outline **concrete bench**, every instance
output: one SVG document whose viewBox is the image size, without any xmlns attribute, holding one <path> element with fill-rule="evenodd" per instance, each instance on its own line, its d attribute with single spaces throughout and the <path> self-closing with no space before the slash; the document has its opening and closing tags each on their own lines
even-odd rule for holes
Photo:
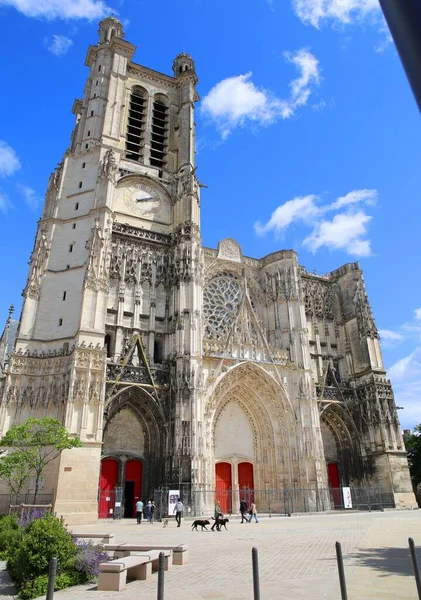
<svg viewBox="0 0 421 600">
<path fill-rule="evenodd" d="M 120 591 L 126 589 L 127 578 L 142 580 L 147 579 L 151 574 L 153 569 L 157 571 L 160 551 L 150 551 L 152 552 L 122 557 L 99 565 L 99 574 L 97 587 L 99 591 Z M 168 569 L 171 564 L 171 551 L 165 551 L 165 563 Z"/>
<path fill-rule="evenodd" d="M 108 544 L 112 541 L 114 541 L 115 535 L 111 533 L 71 533 L 73 540 L 80 539 L 100 539 L 103 544 Z"/>
<path fill-rule="evenodd" d="M 136 545 L 128 543 L 123 543 L 123 544 L 107 546 L 107 550 L 115 552 L 115 556 L 127 556 L 134 552 L 144 552 L 158 550 L 166 551 L 168 550 L 172 551 L 172 564 L 177 565 L 184 565 L 188 563 L 188 546 L 185 544 L 177 545 L 173 546 L 169 545 Z"/>
</svg>

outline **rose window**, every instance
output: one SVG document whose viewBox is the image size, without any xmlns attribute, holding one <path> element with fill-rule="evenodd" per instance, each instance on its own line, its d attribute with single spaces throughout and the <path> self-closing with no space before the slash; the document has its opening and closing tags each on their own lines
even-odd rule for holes
<svg viewBox="0 0 421 600">
<path fill-rule="evenodd" d="M 206 286 L 204 292 L 204 301 L 203 306 L 205 322 L 205 337 L 219 340 L 226 338 L 230 328 L 236 317 L 242 298 L 242 290 L 235 275 L 231 273 L 224 273 L 211 279 Z"/>
</svg>

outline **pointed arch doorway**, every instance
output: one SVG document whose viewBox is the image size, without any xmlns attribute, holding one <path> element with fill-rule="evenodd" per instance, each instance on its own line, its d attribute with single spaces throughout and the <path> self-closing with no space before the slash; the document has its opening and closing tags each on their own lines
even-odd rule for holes
<svg viewBox="0 0 421 600">
<path fill-rule="evenodd" d="M 215 466 L 216 499 L 219 504 L 221 509 L 224 514 L 232 512 L 232 465 L 227 462 L 218 462 Z"/>
<path fill-rule="evenodd" d="M 107 458 L 102 460 L 101 464 L 100 479 L 98 509 L 98 518 L 108 518 L 114 509 L 115 497 L 114 499 L 115 489 L 118 478 L 118 460 L 111 458 Z"/>
<path fill-rule="evenodd" d="M 239 488 L 240 498 L 244 498 L 249 506 L 254 500 L 254 475 L 253 464 L 249 462 L 240 462 L 238 465 L 238 484 Z"/>
<path fill-rule="evenodd" d="M 124 518 L 133 518 L 135 515 L 135 506 L 137 501 L 141 499 L 142 483 L 142 477 L 143 465 L 141 460 L 134 459 L 127 461 L 126 468 L 124 490 Z"/>
<path fill-rule="evenodd" d="M 340 485 L 340 481 L 339 468 L 337 462 L 328 462 L 328 478 L 334 505 L 334 508 L 342 508 L 342 502 Z"/>
</svg>

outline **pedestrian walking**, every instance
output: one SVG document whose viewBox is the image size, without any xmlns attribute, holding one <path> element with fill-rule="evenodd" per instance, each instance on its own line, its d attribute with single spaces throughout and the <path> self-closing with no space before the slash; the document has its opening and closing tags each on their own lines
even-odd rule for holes
<svg viewBox="0 0 421 600">
<path fill-rule="evenodd" d="M 248 508 L 247 503 L 243 497 L 240 501 L 240 507 L 241 519 L 241 523 L 246 522 L 248 523 L 249 522 L 247 516 Z"/>
<path fill-rule="evenodd" d="M 136 512 L 137 524 L 141 524 L 143 512 L 143 506 L 144 506 L 143 502 L 139 499 L 136 503 Z"/>
<path fill-rule="evenodd" d="M 223 514 L 218 501 L 215 502 L 214 518 L 214 522 L 211 528 L 212 531 L 214 531 L 216 525 L 217 530 L 218 532 L 219 528 L 218 526 L 219 524 L 219 520 L 223 518 Z"/>
<path fill-rule="evenodd" d="M 151 524 L 155 521 L 154 520 L 155 504 L 153 500 L 151 503 L 150 512 L 150 522 Z"/>
<path fill-rule="evenodd" d="M 181 521 L 183 509 L 183 503 L 181 502 L 181 498 L 178 498 L 174 508 L 176 523 L 177 521 L 177 527 L 181 527 Z"/>
<path fill-rule="evenodd" d="M 150 521 L 151 507 L 151 501 L 149 500 L 146 506 L 145 511 L 145 517 L 147 521 Z"/>
<path fill-rule="evenodd" d="M 254 516 L 256 524 L 257 522 L 258 524 L 257 511 L 256 506 L 254 502 L 252 502 L 250 508 L 249 512 L 250 516 L 249 523 L 251 523 L 253 516 Z"/>
</svg>

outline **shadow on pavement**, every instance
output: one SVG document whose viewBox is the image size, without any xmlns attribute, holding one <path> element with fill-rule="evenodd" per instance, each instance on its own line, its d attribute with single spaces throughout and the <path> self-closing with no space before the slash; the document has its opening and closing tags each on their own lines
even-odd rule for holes
<svg viewBox="0 0 421 600">
<path fill-rule="evenodd" d="M 410 576 L 414 577 L 413 567 L 409 547 L 405 548 L 387 548 L 384 547 L 380 548 L 364 549 L 347 556 L 353 560 L 355 566 L 360 566 L 384 572 L 384 576 L 397 574 Z M 417 548 L 416 552 L 419 570 L 421 570 L 421 548 Z"/>
</svg>

